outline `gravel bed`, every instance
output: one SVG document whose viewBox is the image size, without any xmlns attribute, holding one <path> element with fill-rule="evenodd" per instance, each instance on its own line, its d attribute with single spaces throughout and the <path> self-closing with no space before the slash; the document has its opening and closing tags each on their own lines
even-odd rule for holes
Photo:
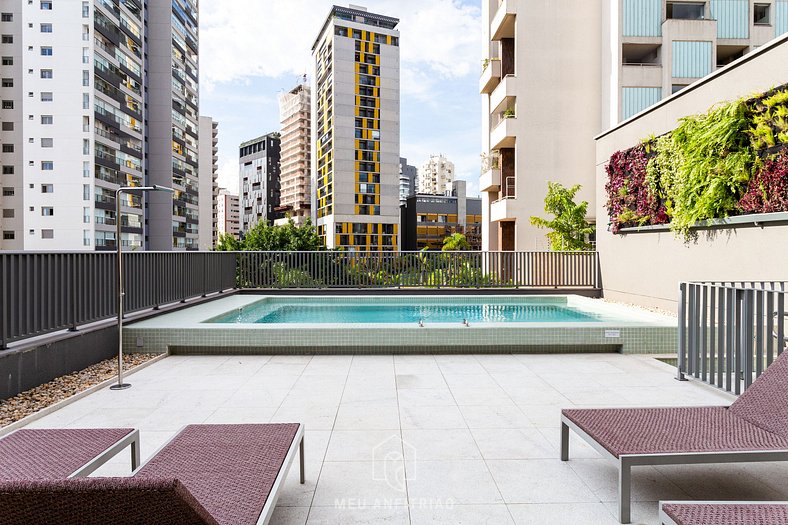
<svg viewBox="0 0 788 525">
<path fill-rule="evenodd" d="M 24 392 L 6 400 L 0 400 L 0 428 L 4 427 L 85 390 L 117 375 L 117 358 L 106 360 L 80 371 L 57 378 L 40 386 Z M 156 357 L 161 354 L 124 354 L 124 369 L 129 370 Z"/>
<path fill-rule="evenodd" d="M 606 303 L 625 306 L 633 308 L 652 313 L 654 313 L 670 317 L 677 318 L 677 313 L 672 311 L 656 307 L 643 306 L 625 302 L 602 298 L 603 299 L 598 299 Z"/>
</svg>

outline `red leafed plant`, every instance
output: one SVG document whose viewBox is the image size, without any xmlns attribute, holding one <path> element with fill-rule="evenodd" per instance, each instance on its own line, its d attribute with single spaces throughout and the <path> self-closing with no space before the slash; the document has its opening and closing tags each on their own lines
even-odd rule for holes
<svg viewBox="0 0 788 525">
<path fill-rule="evenodd" d="M 653 194 L 646 179 L 648 161 L 652 155 L 643 143 L 630 149 L 617 152 L 612 156 L 606 168 L 608 178 L 605 188 L 608 198 L 606 205 L 610 218 L 612 233 L 619 233 L 620 229 L 625 227 L 652 224 L 666 224 L 669 220 L 664 204 Z"/>
<path fill-rule="evenodd" d="M 765 161 L 763 166 L 751 180 L 747 191 L 739 202 L 738 206 L 743 213 L 768 213 L 788 211 L 788 149 L 784 149 L 780 154 Z"/>
</svg>

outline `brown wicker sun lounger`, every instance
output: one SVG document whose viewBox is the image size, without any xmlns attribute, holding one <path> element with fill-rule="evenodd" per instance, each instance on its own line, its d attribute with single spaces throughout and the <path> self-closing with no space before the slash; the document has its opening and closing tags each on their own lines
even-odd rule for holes
<svg viewBox="0 0 788 525">
<path fill-rule="evenodd" d="M 61 525 L 102 525 L 111 521 L 127 524 L 220 525 L 266 524 L 270 520 L 282 485 L 296 455 L 300 455 L 300 482 L 304 483 L 303 426 L 299 424 L 263 424 L 259 425 L 189 425 L 180 432 L 129 478 L 93 478 L 89 480 L 0 482 L 0 514 L 3 518 L 3 524 L 54 523 Z"/>
<path fill-rule="evenodd" d="M 0 439 L 0 480 L 62 479 L 87 476 L 125 448 L 131 446 L 132 469 L 139 468 L 140 454 L 139 430 L 121 428 L 119 429 L 24 429 L 18 430 Z"/>
<path fill-rule="evenodd" d="M 784 525 L 788 523 L 788 502 L 660 502 L 660 522 L 664 525 Z"/>
<path fill-rule="evenodd" d="M 561 460 L 569 460 L 569 429 L 573 430 L 605 457 L 615 462 L 619 469 L 619 517 L 621 523 L 630 523 L 631 467 L 642 465 L 656 465 L 777 461 L 788 461 L 788 352 L 784 352 L 772 364 L 732 406 L 726 407 L 636 408 L 604 409 L 574 409 L 562 411 L 561 443 Z"/>
</svg>

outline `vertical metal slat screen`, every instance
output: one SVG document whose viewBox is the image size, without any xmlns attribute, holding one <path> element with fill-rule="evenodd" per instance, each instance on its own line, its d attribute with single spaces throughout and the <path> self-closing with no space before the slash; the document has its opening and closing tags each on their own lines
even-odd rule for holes
<svg viewBox="0 0 788 525">
<path fill-rule="evenodd" d="M 678 377 L 690 376 L 732 393 L 739 394 L 748 388 L 788 346 L 785 324 L 788 313 L 785 305 L 786 283 L 780 281 L 730 282 L 681 283 L 679 293 Z"/>
</svg>

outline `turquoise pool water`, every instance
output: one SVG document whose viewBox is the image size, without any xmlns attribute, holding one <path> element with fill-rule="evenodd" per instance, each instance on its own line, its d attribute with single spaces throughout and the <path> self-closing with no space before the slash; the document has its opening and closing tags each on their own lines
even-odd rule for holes
<svg viewBox="0 0 788 525">
<path fill-rule="evenodd" d="M 530 323 L 598 322 L 600 317 L 563 304 L 519 303 L 509 304 L 482 300 L 478 302 L 457 304 L 390 304 L 380 301 L 373 303 L 369 302 L 345 303 L 313 300 L 309 303 L 274 299 L 259 302 L 207 321 L 213 323 L 309 324 L 414 324 L 423 320 L 424 324 L 437 323 L 462 323 L 465 319 L 470 323 Z"/>
</svg>

